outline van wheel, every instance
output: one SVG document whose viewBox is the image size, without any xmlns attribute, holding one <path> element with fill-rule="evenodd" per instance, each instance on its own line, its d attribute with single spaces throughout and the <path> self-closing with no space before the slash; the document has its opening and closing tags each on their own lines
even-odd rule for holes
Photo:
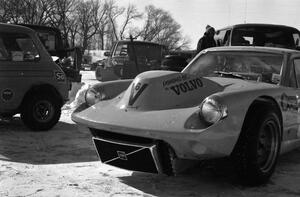
<svg viewBox="0 0 300 197">
<path fill-rule="evenodd" d="M 35 95 L 26 100 L 22 109 L 21 116 L 21 118 L 26 126 L 35 131 L 39 131 L 37 130 L 43 131 L 51 129 L 59 120 L 61 113 L 61 107 L 60 103 L 58 99 L 52 95 L 40 94 L 42 95 Z"/>
<path fill-rule="evenodd" d="M 275 169 L 276 164 L 280 149 L 280 139 L 281 131 L 280 122 L 276 113 L 270 111 L 262 115 L 257 115 L 260 113 L 252 114 L 251 116 L 251 120 L 246 120 L 245 125 L 243 125 L 243 129 L 236 146 L 233 154 L 236 167 L 238 174 L 244 184 L 251 185 L 258 185 L 267 182 L 273 173 Z"/>
</svg>

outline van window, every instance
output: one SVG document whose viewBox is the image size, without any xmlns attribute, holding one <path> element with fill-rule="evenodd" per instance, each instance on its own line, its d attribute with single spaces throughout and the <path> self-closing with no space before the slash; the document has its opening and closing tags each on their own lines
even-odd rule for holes
<svg viewBox="0 0 300 197">
<path fill-rule="evenodd" d="M 39 54 L 32 40 L 29 36 L 25 34 L 11 33 L 10 34 L 4 33 L 0 33 L 0 60 L 17 61 L 33 61 L 39 59 Z"/>
</svg>

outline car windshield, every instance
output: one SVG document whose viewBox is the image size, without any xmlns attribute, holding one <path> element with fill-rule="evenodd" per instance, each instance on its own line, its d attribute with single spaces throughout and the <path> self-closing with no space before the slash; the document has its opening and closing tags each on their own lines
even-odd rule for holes
<svg viewBox="0 0 300 197">
<path fill-rule="evenodd" d="M 283 55 L 270 53 L 260 52 L 261 53 L 256 52 L 240 51 L 213 51 L 204 53 L 203 53 L 191 62 L 182 72 L 205 77 L 211 77 L 215 76 L 237 78 L 249 80 L 264 81 L 264 82 L 277 84 L 280 79 L 280 74 L 283 61 Z"/>
</svg>

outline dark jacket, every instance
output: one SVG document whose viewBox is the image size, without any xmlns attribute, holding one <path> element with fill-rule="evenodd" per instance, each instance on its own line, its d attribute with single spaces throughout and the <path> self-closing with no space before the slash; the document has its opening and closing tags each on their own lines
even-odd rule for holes
<svg viewBox="0 0 300 197">
<path fill-rule="evenodd" d="M 197 55 L 201 50 L 212 47 L 215 47 L 216 45 L 214 38 L 207 35 L 207 33 L 205 33 L 203 37 L 199 39 L 201 40 L 198 41 L 196 53 Z"/>
</svg>

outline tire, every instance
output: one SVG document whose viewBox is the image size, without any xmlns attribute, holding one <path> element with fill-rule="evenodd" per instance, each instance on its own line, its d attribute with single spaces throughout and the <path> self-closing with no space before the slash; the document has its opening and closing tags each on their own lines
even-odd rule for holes
<svg viewBox="0 0 300 197">
<path fill-rule="evenodd" d="M 61 105 L 59 99 L 56 97 L 52 95 L 46 94 L 40 93 L 42 94 L 36 94 L 32 96 L 27 99 L 26 100 L 22 108 L 21 114 L 21 118 L 25 125 L 32 130 L 37 131 L 43 131 L 51 129 L 55 124 L 59 121 L 61 113 Z"/>
<path fill-rule="evenodd" d="M 240 136 L 236 146 L 233 154 L 234 160 L 239 177 L 244 184 L 253 186 L 262 184 L 267 182 L 273 173 L 274 172 L 280 149 L 281 139 L 281 128 L 279 119 L 277 115 L 272 111 L 261 111 L 261 113 L 251 113 L 251 117 L 247 117 L 242 129 L 242 132 Z"/>
</svg>

